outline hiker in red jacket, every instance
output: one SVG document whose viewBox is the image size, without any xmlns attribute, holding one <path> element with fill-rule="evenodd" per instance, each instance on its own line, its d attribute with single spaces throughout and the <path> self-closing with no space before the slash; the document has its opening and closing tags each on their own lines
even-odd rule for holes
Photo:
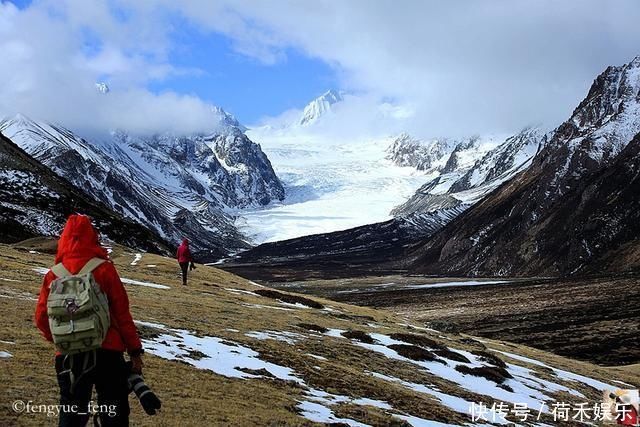
<svg viewBox="0 0 640 427">
<path fill-rule="evenodd" d="M 55 264 L 61 263 L 72 274 L 77 274 L 93 257 L 107 260 L 93 270 L 93 276 L 108 300 L 110 320 L 110 325 L 101 347 L 93 353 L 80 353 L 69 355 L 56 354 L 55 365 L 61 395 L 60 402 L 67 410 L 61 410 L 59 418 L 59 426 L 84 426 L 88 420 L 88 410 L 93 386 L 95 385 L 100 407 L 109 409 L 108 413 L 100 411 L 99 415 L 102 426 L 128 426 L 129 411 L 127 377 L 129 373 L 123 354 L 127 350 L 132 363 L 132 371 L 142 373 L 142 346 L 129 310 L 129 303 L 127 294 L 113 264 L 109 261 L 106 251 L 100 246 L 98 236 L 88 217 L 83 215 L 71 215 L 68 220 L 59 239 Z M 40 293 L 35 314 L 35 323 L 47 341 L 53 341 L 47 310 L 47 301 L 52 281 L 56 280 L 56 275 L 50 270 L 45 276 Z M 94 356 L 89 360 L 88 354 Z"/>
<path fill-rule="evenodd" d="M 191 269 L 195 268 L 189 247 L 188 239 L 184 238 L 181 245 L 178 248 L 176 256 L 182 272 L 183 285 L 187 286 L 187 276 L 190 263 L 191 265 Z"/>
</svg>

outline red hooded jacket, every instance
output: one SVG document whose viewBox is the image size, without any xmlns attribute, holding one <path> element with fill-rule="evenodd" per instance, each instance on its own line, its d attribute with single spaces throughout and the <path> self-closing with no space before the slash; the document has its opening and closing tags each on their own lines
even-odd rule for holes
<svg viewBox="0 0 640 427">
<path fill-rule="evenodd" d="M 176 257 L 179 263 L 183 263 L 190 262 L 192 261 L 192 257 L 189 248 L 188 240 L 185 238 L 182 243 L 178 248 Z"/>
<path fill-rule="evenodd" d="M 101 348 L 122 352 L 127 351 L 131 354 L 137 354 L 141 352 L 142 346 L 129 309 L 129 302 L 127 294 L 112 262 L 108 261 L 99 266 L 93 271 L 94 277 L 103 292 L 108 298 L 110 315 L 110 325 Z M 83 215 L 71 215 L 67 221 L 59 240 L 55 264 L 62 262 L 66 269 L 73 274 L 77 273 L 92 257 L 108 259 L 107 251 L 100 246 L 98 236 L 88 217 Z M 47 311 L 47 302 L 51 282 L 57 278 L 50 270 L 45 276 L 41 289 L 35 313 L 35 322 L 45 339 L 52 341 Z"/>
</svg>

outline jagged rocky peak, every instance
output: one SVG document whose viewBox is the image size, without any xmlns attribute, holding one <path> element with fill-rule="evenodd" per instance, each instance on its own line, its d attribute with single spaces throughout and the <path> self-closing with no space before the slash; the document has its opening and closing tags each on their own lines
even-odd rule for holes
<svg viewBox="0 0 640 427">
<path fill-rule="evenodd" d="M 570 274 L 579 271 L 595 260 L 613 265 L 613 271 L 622 271 L 628 267 L 616 260 L 626 259 L 636 268 L 638 256 L 627 249 L 636 247 L 637 231 L 629 232 L 636 221 L 638 208 L 623 209 L 624 204 L 637 205 L 636 175 L 637 165 L 632 160 L 640 145 L 640 60 L 636 58 L 626 65 L 609 67 L 595 79 L 586 97 L 573 112 L 568 120 L 544 137 L 530 167 L 505 185 L 500 187 L 419 249 L 415 266 L 418 271 L 445 274 L 461 273 L 483 275 L 545 275 Z"/>
<path fill-rule="evenodd" d="M 561 197 L 573 188 L 579 187 L 584 176 L 610 164 L 640 130 L 640 58 L 636 57 L 633 61 L 625 65 L 609 67 L 595 79 L 586 97 L 573 112 L 570 118 L 558 127 L 548 138 L 532 166 L 542 178 L 537 186 L 541 194 L 536 196 L 546 204 L 551 203 Z"/>
<path fill-rule="evenodd" d="M 191 239 L 196 250 L 208 248 L 214 251 L 213 258 L 246 247 L 245 239 L 234 226 L 228 210 L 250 206 L 259 206 L 284 197 L 284 190 L 264 153 L 237 126 L 217 127 L 217 134 L 178 135 L 167 133 L 146 136 L 132 135 L 123 131 L 114 131 L 109 139 L 97 141 L 87 141 L 60 126 L 32 121 L 22 115 L 0 123 L 3 133 L 44 164 L 117 212 L 147 227 L 169 241 L 176 241 L 185 236 Z M 188 211 L 192 217 L 188 222 L 182 214 L 179 221 L 176 212 Z"/>
<path fill-rule="evenodd" d="M 508 181 L 517 173 L 528 168 L 544 137 L 544 132 L 537 128 L 526 128 L 517 134 L 513 135 L 497 146 L 492 138 L 471 137 L 458 142 L 449 155 L 439 175 L 419 188 L 413 196 L 392 211 L 393 216 L 421 215 L 425 213 L 458 207 L 458 213 L 476 203 L 504 182 Z M 488 147 L 494 147 L 487 152 Z"/>
<path fill-rule="evenodd" d="M 280 201 L 284 199 L 285 193 L 283 185 L 277 177 L 268 158 L 258 145 L 249 139 L 243 132 L 231 132 L 226 134 L 220 134 L 208 137 L 205 140 L 213 150 L 218 159 L 229 172 L 235 174 L 235 184 L 247 195 L 245 201 L 239 201 L 239 206 L 257 205 L 266 205 L 273 201 Z"/>
<path fill-rule="evenodd" d="M 212 112 L 218 116 L 222 125 L 228 127 L 235 128 L 243 132 L 244 132 L 248 129 L 238 121 L 236 117 L 226 111 L 222 108 L 218 106 L 212 106 L 211 108 Z"/>
<path fill-rule="evenodd" d="M 595 79 L 586 97 L 574 111 L 570 119 L 564 123 L 557 129 L 555 137 L 547 147 L 552 157 L 562 156 L 570 159 L 560 172 L 563 177 L 569 170 L 579 167 L 589 168 L 605 164 L 619 153 L 640 129 L 640 55 L 628 63 L 620 66 L 610 66 Z M 560 155 L 559 150 L 565 153 Z"/>
<path fill-rule="evenodd" d="M 309 103 L 303 110 L 302 116 L 299 121 L 299 125 L 306 126 L 314 123 L 332 109 L 332 105 L 336 104 L 344 100 L 344 93 L 342 92 L 331 89 Z"/>
<path fill-rule="evenodd" d="M 406 133 L 400 133 L 393 141 L 387 149 L 387 158 L 399 166 L 404 166 L 413 167 L 421 171 L 430 171 L 442 166 L 442 160 L 450 151 L 452 145 L 452 141 L 446 138 L 436 138 L 426 141 L 418 139 Z"/>
<path fill-rule="evenodd" d="M 545 137 L 544 131 L 538 127 L 527 127 L 518 133 L 509 137 L 500 145 L 486 154 L 480 159 L 460 178 L 451 186 L 450 192 L 458 192 L 484 185 L 496 180 L 504 181 L 517 172 L 525 169 L 529 166 Z"/>
<path fill-rule="evenodd" d="M 600 127 L 614 116 L 622 112 L 633 104 L 637 104 L 640 100 L 640 56 L 636 56 L 630 63 L 619 66 L 610 66 L 595 79 L 586 98 L 580 103 L 574 112 L 570 122 L 580 129 L 592 129 Z"/>
</svg>

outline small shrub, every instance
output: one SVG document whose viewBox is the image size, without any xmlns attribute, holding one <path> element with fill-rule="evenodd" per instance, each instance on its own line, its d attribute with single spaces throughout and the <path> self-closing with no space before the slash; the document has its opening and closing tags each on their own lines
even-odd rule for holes
<svg viewBox="0 0 640 427">
<path fill-rule="evenodd" d="M 296 304 L 298 303 L 309 307 L 311 308 L 322 309 L 325 307 L 317 301 L 304 297 L 295 295 L 287 294 L 273 290 L 269 289 L 259 289 L 254 291 L 257 294 L 269 298 L 292 304 Z"/>
<path fill-rule="evenodd" d="M 466 363 L 470 363 L 470 361 L 467 357 L 462 354 L 455 351 L 453 351 L 447 348 L 443 349 L 439 349 L 434 351 L 435 354 L 441 357 L 458 362 Z"/>
<path fill-rule="evenodd" d="M 414 345 L 406 344 L 392 344 L 387 347 L 395 351 L 400 355 L 409 359 L 417 361 L 436 361 L 441 363 L 445 363 L 443 361 L 438 359 L 435 354 L 430 351 L 420 347 Z"/>
<path fill-rule="evenodd" d="M 498 384 L 501 384 L 508 379 L 513 377 L 506 369 L 498 367 L 493 366 L 489 366 L 477 367 L 471 368 L 465 365 L 458 365 L 454 368 L 459 372 L 479 377 L 483 377 L 488 380 L 492 381 Z"/>
<path fill-rule="evenodd" d="M 301 328 L 306 330 L 313 331 L 321 333 L 325 333 L 328 332 L 328 328 L 319 325 L 307 323 L 299 323 L 297 326 Z"/>
<path fill-rule="evenodd" d="M 432 348 L 435 349 L 446 349 L 446 347 L 434 340 L 425 336 L 416 334 L 408 333 L 393 333 L 389 335 L 392 339 L 419 346 Z"/>
<path fill-rule="evenodd" d="M 341 335 L 346 338 L 350 339 L 354 339 L 361 342 L 369 344 L 373 344 L 375 341 L 373 338 L 366 333 L 362 331 L 356 330 L 350 330 L 343 332 Z"/>
<path fill-rule="evenodd" d="M 475 350 L 471 353 L 478 356 L 481 361 L 488 363 L 497 367 L 504 368 L 506 369 L 507 365 L 504 361 L 494 354 L 486 351 Z"/>
</svg>

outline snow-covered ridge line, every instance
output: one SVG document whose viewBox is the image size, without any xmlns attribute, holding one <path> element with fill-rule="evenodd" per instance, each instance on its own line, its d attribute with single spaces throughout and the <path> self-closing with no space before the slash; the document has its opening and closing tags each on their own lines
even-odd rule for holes
<svg viewBox="0 0 640 427">
<path fill-rule="evenodd" d="M 190 238 L 195 249 L 212 251 L 214 256 L 246 248 L 245 239 L 233 225 L 232 210 L 264 205 L 284 197 L 284 190 L 268 159 L 261 149 L 247 137 L 235 119 L 221 110 L 212 112 L 212 122 L 219 115 L 223 125 L 218 132 L 207 135 L 176 135 L 168 133 L 144 136 L 129 134 L 123 131 L 114 131 L 109 139 L 88 141 L 59 125 L 36 122 L 22 115 L 0 121 L 0 131 L 28 153 L 79 188 L 117 212 L 152 230 L 167 241 L 179 241 L 184 237 Z"/>
</svg>

